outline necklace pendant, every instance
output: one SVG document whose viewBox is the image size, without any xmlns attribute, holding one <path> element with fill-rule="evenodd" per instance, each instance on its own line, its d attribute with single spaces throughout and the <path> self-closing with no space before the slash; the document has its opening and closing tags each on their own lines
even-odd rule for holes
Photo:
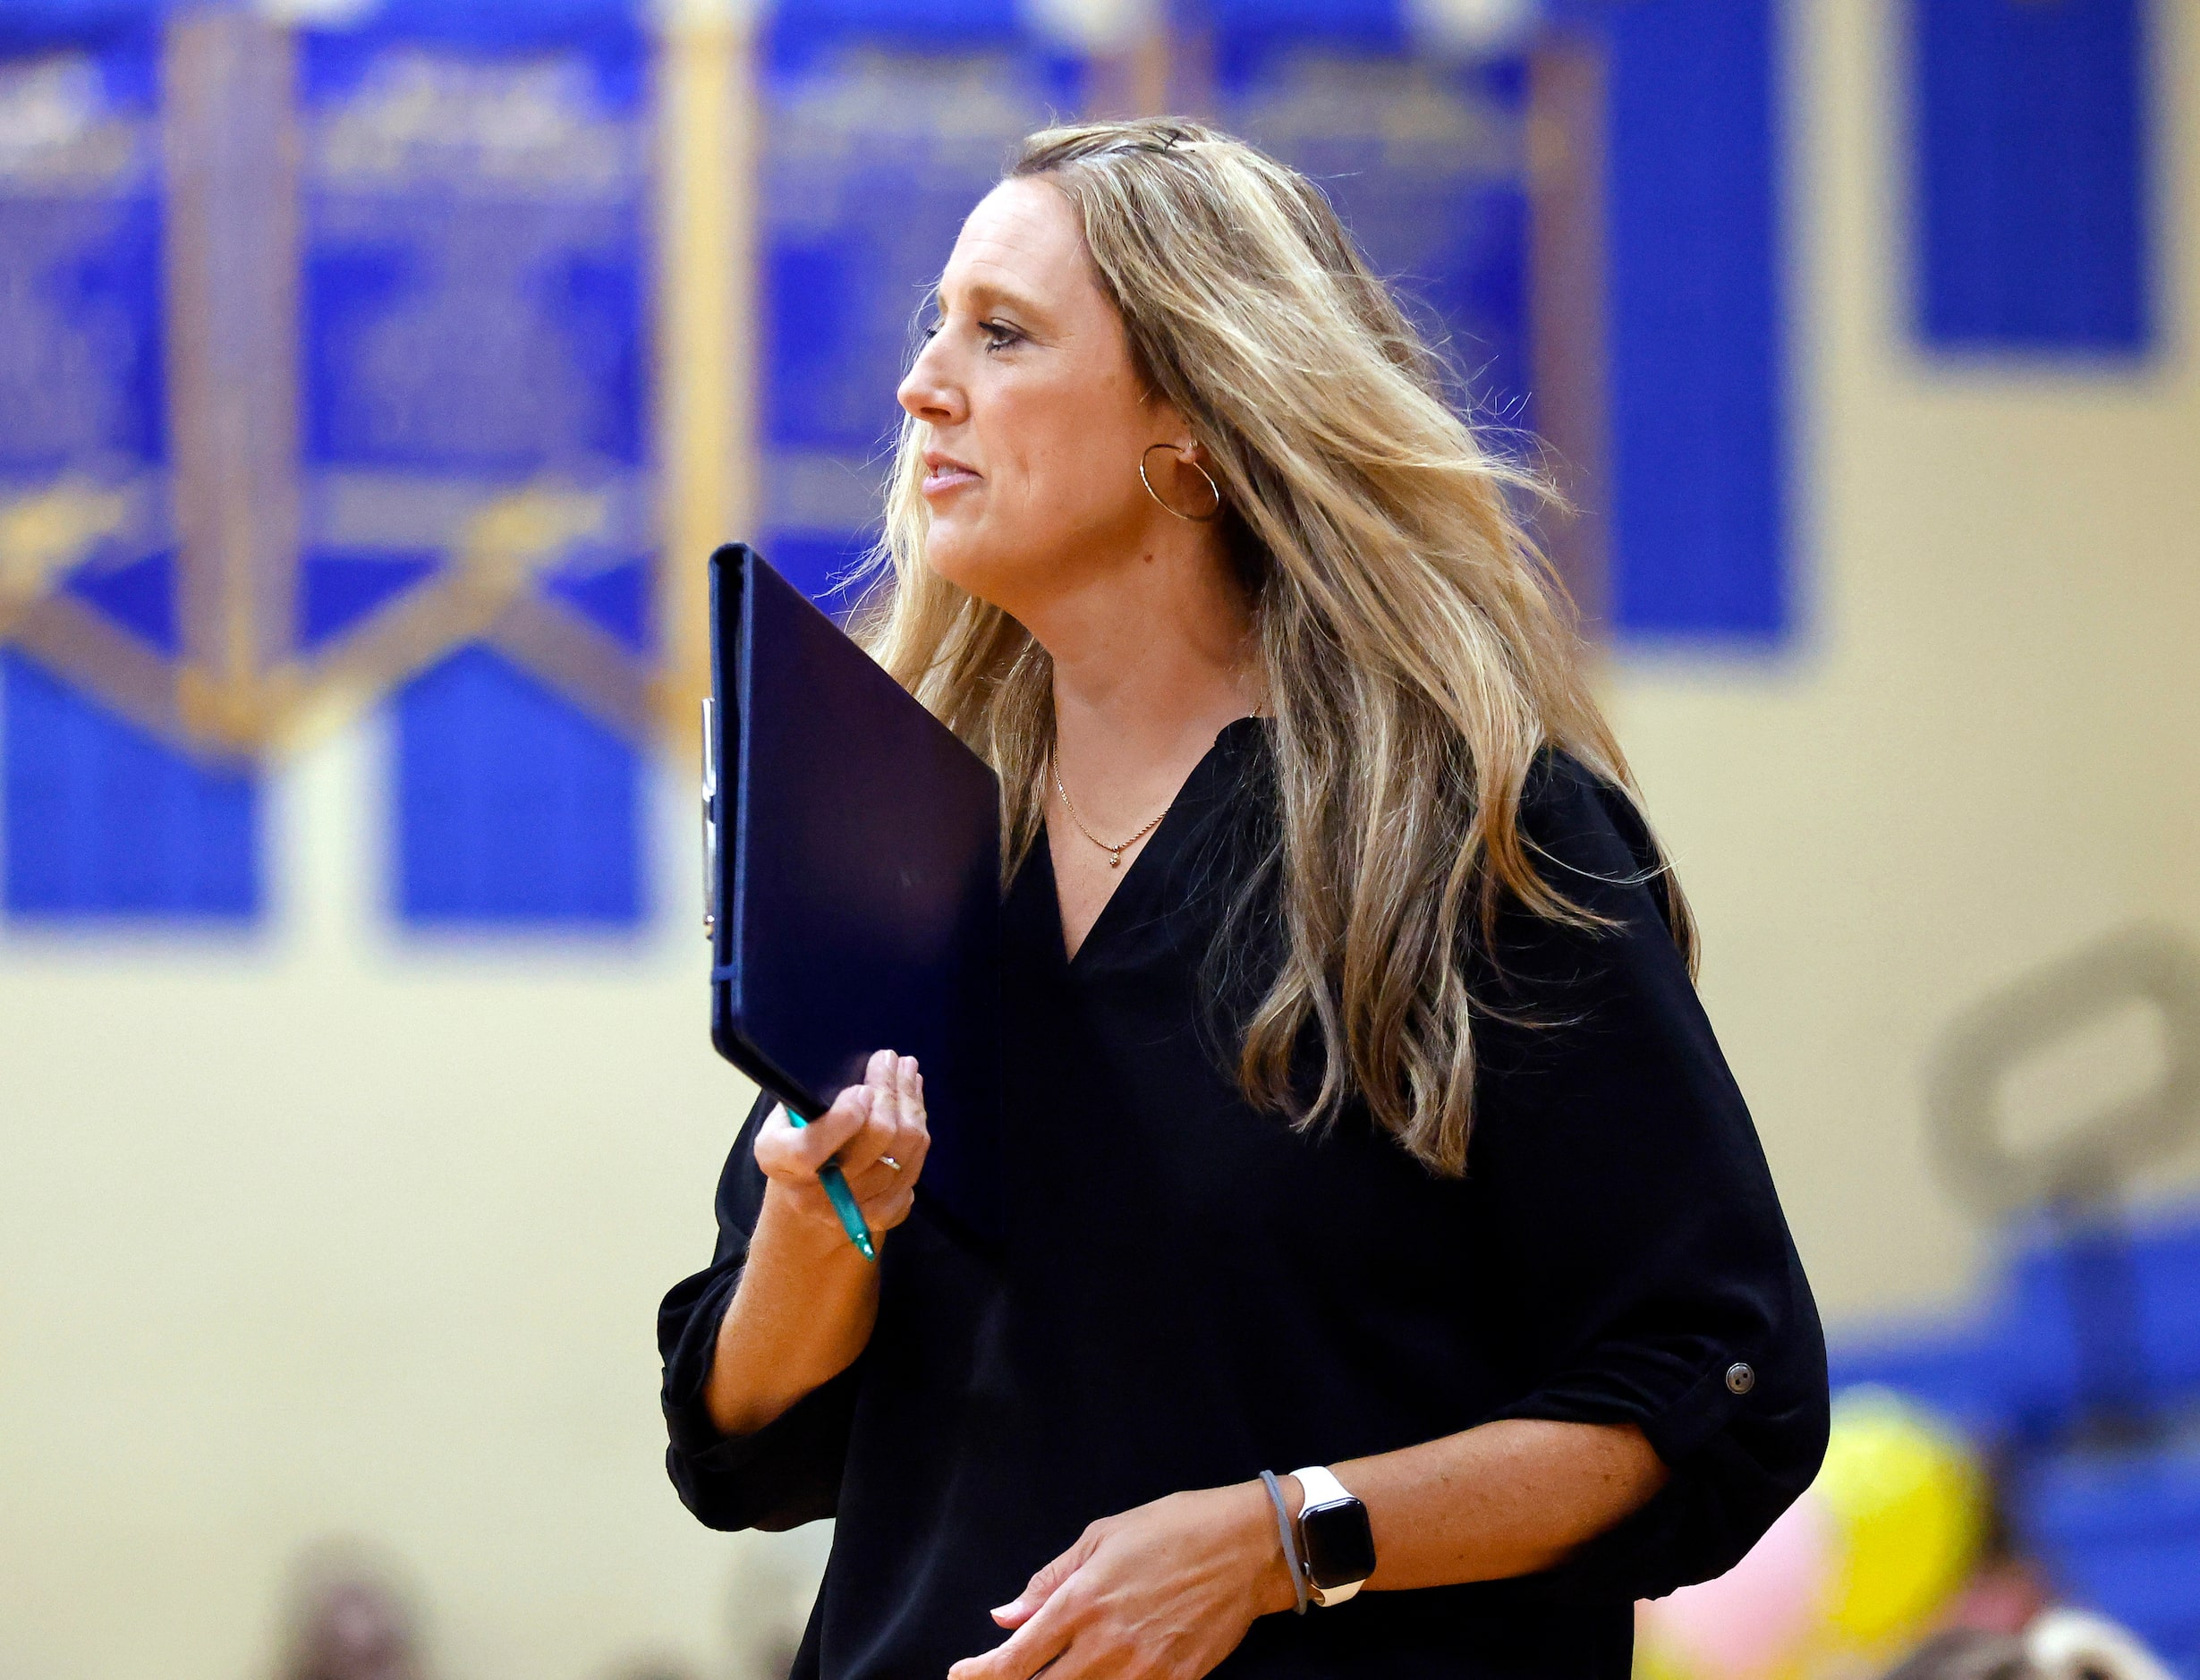
<svg viewBox="0 0 2200 1680">
<path fill-rule="evenodd" d="M 1109 861 L 1111 869 L 1120 867 L 1121 860 L 1121 853 L 1118 850 L 1110 852 Z"/>
</svg>

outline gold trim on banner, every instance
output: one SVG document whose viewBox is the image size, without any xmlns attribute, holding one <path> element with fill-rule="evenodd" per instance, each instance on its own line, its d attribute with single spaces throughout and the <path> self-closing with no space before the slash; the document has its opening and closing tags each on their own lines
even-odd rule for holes
<svg viewBox="0 0 2200 1680">
<path fill-rule="evenodd" d="M 523 488 L 489 501 L 466 520 L 446 567 L 432 581 L 407 591 L 306 668 L 283 725 L 284 744 L 293 746 L 326 734 L 367 711 L 404 681 L 466 642 L 489 639 L 516 605 L 533 601 L 538 580 L 578 542 L 602 532 L 608 511 L 605 495 L 564 488 L 552 482 Z M 599 702 L 603 693 L 619 687 L 620 678 L 591 678 L 572 686 L 539 665 L 537 673 L 634 741 L 650 738 L 646 707 L 607 709 Z M 638 663 L 614 641 L 598 633 L 607 661 L 623 670 Z"/>
<path fill-rule="evenodd" d="M 165 303 L 181 654 L 172 660 L 60 587 L 103 544 L 157 522 L 157 479 L 118 487 L 80 473 L 0 502 L 0 641 L 15 646 L 138 725 L 191 751 L 233 758 L 290 751 L 360 716 L 420 672 L 469 641 L 489 644 L 630 741 L 692 740 L 697 699 L 709 685 L 704 558 L 753 516 L 754 122 L 751 30 L 737 11 L 704 3 L 668 22 L 657 45 L 658 175 L 654 276 L 661 551 L 654 584 L 662 658 L 640 656 L 540 589 L 544 575 L 582 542 L 624 541 L 615 492 L 543 479 L 484 499 L 457 524 L 441 570 L 311 656 L 295 646 L 301 547 L 300 353 L 301 170 L 293 35 L 250 10 L 196 9 L 171 18 L 164 39 L 162 140 L 166 182 Z"/>
<path fill-rule="evenodd" d="M 1171 115 L 1172 68 L 1176 57 L 1171 27 L 1158 6 L 1118 45 L 1095 54 L 1091 61 L 1087 115 L 1093 119 L 1158 116 Z"/>
<path fill-rule="evenodd" d="M 176 680 L 178 710 L 191 734 L 241 751 L 268 745 L 297 680 L 286 668 L 293 641 L 298 549 L 298 164 L 292 103 L 295 71 L 289 31 L 245 9 L 189 12 L 171 21 L 164 72 L 164 148 L 167 182 L 166 279 L 175 513 L 180 530 L 179 610 L 183 660 Z"/>
<path fill-rule="evenodd" d="M 148 731 L 206 756 L 235 757 L 191 735 L 179 714 L 174 666 L 164 656 L 113 624 L 105 615 L 64 593 L 55 593 L 28 606 L 6 632 L 8 640 L 72 685 L 97 694 L 117 713 Z"/>
<path fill-rule="evenodd" d="M 654 686 L 652 669 L 596 625 L 556 602 L 538 596 L 515 597 L 489 626 L 484 639 L 505 656 L 565 695 L 602 724 L 630 739 L 649 739 L 653 720 Z"/>
<path fill-rule="evenodd" d="M 681 763 L 693 763 L 700 699 L 709 691 L 707 556 L 725 541 L 751 536 L 757 512 L 755 397 L 757 101 L 753 32 L 743 8 L 723 4 L 667 8 L 658 58 L 658 174 L 657 420 L 662 498 L 662 546 L 657 573 L 657 617 L 664 659 L 654 694 L 658 728 L 677 744 Z"/>
<path fill-rule="evenodd" d="M 129 519 L 130 503 L 127 493 L 72 474 L 45 489 L 0 503 L 0 638 L 8 637 L 14 626 L 104 539 L 120 533 Z"/>
<path fill-rule="evenodd" d="M 1600 637 L 1609 615 L 1609 497 L 1603 228 L 1605 61 L 1599 45 L 1578 34 L 1560 34 L 1542 42 L 1530 55 L 1527 133 L 1533 384 L 1536 393 L 1538 425 L 1558 486 L 1575 511 L 1554 521 L 1545 534 L 1550 562 L 1576 601 L 1585 633 Z"/>
</svg>

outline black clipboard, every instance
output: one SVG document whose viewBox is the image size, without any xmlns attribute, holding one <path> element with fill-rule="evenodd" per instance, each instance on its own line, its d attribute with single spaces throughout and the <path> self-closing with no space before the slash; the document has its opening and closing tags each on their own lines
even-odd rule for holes
<svg viewBox="0 0 2200 1680">
<path fill-rule="evenodd" d="M 820 1115 L 881 1047 L 917 1057 L 923 1073 L 931 1144 L 918 1190 L 919 1201 L 986 1248 L 998 1244 L 1001 1230 L 999 1031 L 1000 802 L 998 781 L 990 768 L 747 544 L 723 547 L 709 560 L 712 692 L 703 726 L 706 924 L 712 942 L 711 1038 L 718 1052 L 800 1115 Z"/>
</svg>

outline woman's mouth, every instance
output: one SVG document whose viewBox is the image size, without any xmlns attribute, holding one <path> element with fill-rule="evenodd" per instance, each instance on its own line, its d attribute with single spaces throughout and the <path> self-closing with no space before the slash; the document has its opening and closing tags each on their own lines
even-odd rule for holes
<svg viewBox="0 0 2200 1680">
<path fill-rule="evenodd" d="M 929 498 L 940 496 L 968 484 L 979 483 L 981 475 L 964 463 L 937 453 L 928 452 L 924 457 L 926 473 L 922 485 L 922 493 Z"/>
</svg>

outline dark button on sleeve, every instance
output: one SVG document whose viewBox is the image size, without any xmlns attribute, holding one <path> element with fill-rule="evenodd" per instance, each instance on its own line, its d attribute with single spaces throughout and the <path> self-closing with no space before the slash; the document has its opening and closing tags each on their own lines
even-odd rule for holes
<svg viewBox="0 0 2200 1680">
<path fill-rule="evenodd" d="M 1625 802 L 1565 759 L 1543 760 L 1522 819 L 1548 880 L 1612 926 L 1582 930 L 1510 913 L 1502 924 L 1489 991 L 1506 1019 L 1488 1028 L 1470 1172 L 1491 1232 L 1490 1264 L 1503 1284 L 1526 1391 L 1499 1415 L 1636 1425 L 1671 1471 L 1669 1482 L 1641 1512 L 1580 1551 L 1552 1580 L 1603 1596 L 1653 1597 L 1728 1569 L 1813 1479 L 1824 1448 L 1829 1412 L 1822 1334 L 1751 1122 L 1667 929 L 1645 836 Z"/>
</svg>

